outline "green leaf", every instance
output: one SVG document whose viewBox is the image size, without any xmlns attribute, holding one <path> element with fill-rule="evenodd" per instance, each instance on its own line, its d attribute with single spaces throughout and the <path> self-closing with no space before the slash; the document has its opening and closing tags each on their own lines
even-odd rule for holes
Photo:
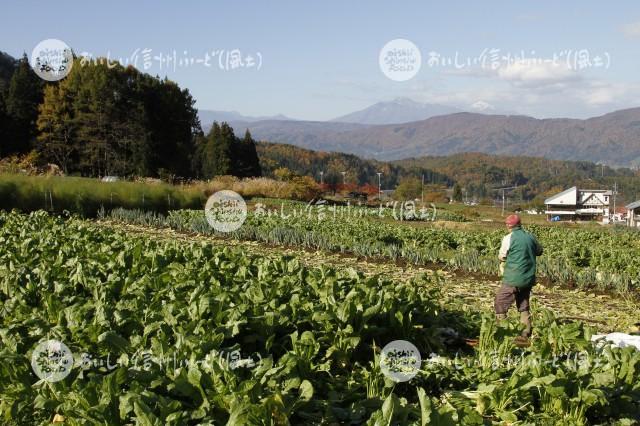
<svg viewBox="0 0 640 426">
<path fill-rule="evenodd" d="M 103 333 L 98 336 L 98 342 L 106 344 L 109 348 L 119 351 L 117 352 L 126 352 L 130 349 L 129 341 L 116 333 L 112 331 L 108 331 Z"/>
<path fill-rule="evenodd" d="M 314 393 L 314 389 L 312 383 L 307 380 L 303 380 L 299 387 L 300 395 L 300 399 L 301 399 L 305 401 L 310 401 L 313 396 Z"/>
<path fill-rule="evenodd" d="M 136 418 L 137 423 L 141 426 L 162 426 L 162 422 L 153 414 L 151 410 L 144 402 L 140 400 L 136 400 L 134 403 L 134 411 Z"/>
<path fill-rule="evenodd" d="M 424 426 L 430 424 L 430 420 L 432 411 L 431 402 L 430 398 L 426 394 L 423 388 L 418 388 L 417 392 L 418 394 L 419 401 L 421 413 L 421 425 Z"/>
</svg>

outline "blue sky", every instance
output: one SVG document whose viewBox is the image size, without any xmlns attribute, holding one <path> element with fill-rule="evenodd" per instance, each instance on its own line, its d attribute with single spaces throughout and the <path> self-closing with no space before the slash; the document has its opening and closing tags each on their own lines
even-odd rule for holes
<svg viewBox="0 0 640 426">
<path fill-rule="evenodd" d="M 96 56 L 129 57 L 137 50 L 141 69 L 142 49 L 151 49 L 151 57 L 173 53 L 193 59 L 204 58 L 205 52 L 239 50 L 243 55 L 262 56 L 262 65 L 222 71 L 215 65 L 208 67 L 200 64 L 162 70 L 154 59 L 146 72 L 168 77 L 191 91 L 200 109 L 235 110 L 247 115 L 271 115 L 281 113 L 298 119 L 327 120 L 381 101 L 401 97 L 469 109 L 480 108 L 545 117 L 590 117 L 618 109 L 640 106 L 640 2 L 623 0 L 613 5 L 598 1 L 463 2 L 387 1 L 264 1 L 164 2 L 111 0 L 107 2 L 43 2 L 29 1 L 11 2 L 3 7 L 3 24 L 0 28 L 0 49 L 16 56 L 30 52 L 42 39 L 53 38 L 65 41 L 77 53 L 88 52 Z M 399 83 L 384 76 L 378 64 L 379 51 L 390 39 L 405 38 L 419 46 L 423 66 L 413 79 Z M 428 66 L 429 51 L 461 61 L 479 56 L 484 49 L 498 49 L 498 57 L 511 56 L 512 62 L 501 58 L 499 68 L 480 67 Z M 532 64 L 532 58 L 541 61 L 560 55 L 574 57 L 576 51 L 585 50 L 592 61 L 579 70 L 565 62 Z M 595 66 L 595 56 L 600 56 L 604 63 Z M 525 61 L 515 61 L 524 53 Z"/>
</svg>

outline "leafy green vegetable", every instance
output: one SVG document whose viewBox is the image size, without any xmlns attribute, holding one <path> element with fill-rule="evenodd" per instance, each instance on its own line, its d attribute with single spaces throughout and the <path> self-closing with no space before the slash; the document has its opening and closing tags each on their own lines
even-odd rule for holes
<svg viewBox="0 0 640 426">
<path fill-rule="evenodd" d="M 474 350 L 442 339 L 438 331 L 448 327 L 460 333 L 477 328 L 463 312 L 448 312 L 441 304 L 442 294 L 423 285 L 435 276 L 406 281 L 367 276 L 352 269 L 308 268 L 292 256 L 248 256 L 241 251 L 200 241 L 169 241 L 128 234 L 74 218 L 65 219 L 41 214 L 0 213 L 0 379 L 0 415 L 4 424 L 49 424 L 56 413 L 69 424 L 171 425 L 194 424 L 485 424 L 509 422 L 580 424 L 638 420 L 640 393 L 640 353 L 632 348 L 593 347 L 589 329 L 580 323 L 560 323 L 548 311 L 536 311 L 536 334 L 530 348 L 517 348 L 511 341 L 520 331 L 516 323 L 496 323 L 491 315 L 482 317 L 479 346 Z M 29 361 L 35 345 L 45 339 L 61 339 L 77 355 L 86 353 L 85 366 L 77 365 L 63 381 L 52 383 L 37 380 Z M 397 338 L 413 342 L 424 356 L 421 372 L 409 382 L 397 384 L 383 377 L 378 365 L 380 347 Z"/>
</svg>

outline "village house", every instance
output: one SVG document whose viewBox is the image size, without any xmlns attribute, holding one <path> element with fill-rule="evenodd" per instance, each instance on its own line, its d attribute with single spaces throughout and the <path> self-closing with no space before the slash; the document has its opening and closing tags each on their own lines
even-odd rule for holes
<svg viewBox="0 0 640 426">
<path fill-rule="evenodd" d="M 580 189 L 575 186 L 550 197 L 545 200 L 545 213 L 549 220 L 604 220 L 609 218 L 609 208 L 612 191 L 608 190 L 596 190 Z"/>
<path fill-rule="evenodd" d="M 635 227 L 640 227 L 640 200 L 626 206 L 627 212 L 627 222 L 628 226 Z"/>
</svg>

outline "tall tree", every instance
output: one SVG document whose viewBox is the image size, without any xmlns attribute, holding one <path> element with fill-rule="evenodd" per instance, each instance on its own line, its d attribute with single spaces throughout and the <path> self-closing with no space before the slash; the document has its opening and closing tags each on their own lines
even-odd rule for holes
<svg viewBox="0 0 640 426">
<path fill-rule="evenodd" d="M 197 111 L 194 107 L 195 102 L 187 89 L 182 90 L 172 81 L 145 78 L 143 83 L 145 87 L 144 93 L 145 105 L 150 132 L 151 150 L 151 168 L 156 171 L 161 169 L 182 176 L 188 176 L 193 174 L 191 167 L 195 146 L 196 135 L 201 131 Z"/>
<path fill-rule="evenodd" d="M 217 164 L 220 160 L 220 150 L 217 145 L 217 144 L 220 139 L 220 125 L 216 122 L 214 122 L 206 137 L 206 139 L 202 146 L 202 176 L 208 179 L 216 175 L 217 168 Z"/>
<path fill-rule="evenodd" d="M 220 124 L 214 122 L 204 144 L 200 144 L 201 148 L 199 149 L 198 154 L 201 158 L 202 177 L 211 178 L 216 176 L 229 175 L 240 177 L 252 177 L 261 175 L 261 170 L 255 142 L 252 138 L 248 129 L 243 140 L 236 137 L 230 125 L 224 121 Z"/>
<path fill-rule="evenodd" d="M 204 172 L 206 160 L 206 156 L 207 138 L 204 134 L 202 129 L 195 134 L 194 139 L 194 147 L 193 154 L 191 160 L 191 171 L 190 175 L 198 178 L 202 178 L 204 176 Z"/>
<path fill-rule="evenodd" d="M 4 92 L 0 89 L 0 157 L 2 157 L 9 153 L 8 141 L 11 135 L 10 128 L 11 123 L 10 118 L 7 113 L 5 103 L 5 97 Z"/>
<path fill-rule="evenodd" d="M 113 66 L 99 62 L 90 66 L 74 66 L 68 76 L 57 85 L 59 90 L 47 90 L 38 124 L 40 133 L 38 149 L 46 160 L 57 162 L 65 161 L 67 172 L 93 176 L 113 174 L 118 175 L 193 176 L 192 161 L 194 156 L 196 136 L 202 133 L 191 95 L 169 80 L 161 80 L 142 73 L 132 67 Z"/>
<path fill-rule="evenodd" d="M 261 169 L 255 142 L 252 137 L 250 132 L 247 128 L 244 138 L 241 140 L 237 140 L 233 146 L 232 155 L 233 164 L 232 166 L 234 175 L 240 177 L 254 177 L 261 176 Z"/>
<path fill-rule="evenodd" d="M 401 179 L 397 187 L 396 187 L 394 195 L 396 199 L 404 201 L 411 200 L 415 199 L 420 197 L 422 193 L 422 185 L 421 180 L 415 177 L 406 177 Z"/>
<path fill-rule="evenodd" d="M 453 188 L 453 193 L 452 197 L 454 201 L 462 201 L 463 195 L 462 190 L 459 184 L 456 183 Z"/>
<path fill-rule="evenodd" d="M 15 70 L 16 64 L 16 60 L 8 54 L 0 51 L 0 92 L 5 91 L 8 87 L 11 79 Z"/>
<path fill-rule="evenodd" d="M 67 89 L 65 83 L 57 85 L 49 85 L 45 88 L 44 101 L 40 106 L 37 127 L 39 132 L 37 148 L 41 154 L 43 160 L 59 165 L 65 174 L 69 172 L 73 160 L 77 158 L 77 146 L 74 140 L 75 127 L 72 118 L 73 112 L 69 97 L 65 95 Z"/>
<path fill-rule="evenodd" d="M 0 157 L 1 157 L 8 153 L 10 148 L 8 144 L 11 136 L 11 128 L 10 130 L 11 121 L 6 108 L 6 98 L 9 84 L 15 69 L 16 62 L 14 58 L 4 52 L 0 52 Z"/>
<path fill-rule="evenodd" d="M 38 113 L 38 107 L 42 100 L 44 83 L 33 71 L 30 66 L 26 54 L 18 61 L 17 67 L 11 78 L 5 100 L 5 104 L 6 112 L 11 122 L 10 129 L 10 136 L 2 150 L 4 154 L 15 153 L 25 153 L 30 149 L 36 135 L 36 124 Z"/>
<path fill-rule="evenodd" d="M 213 162 L 213 176 L 229 175 L 232 174 L 232 145 L 235 139 L 232 128 L 226 122 L 222 122 L 217 133 L 213 133 L 210 142 L 212 144 Z"/>
<path fill-rule="evenodd" d="M 73 89 L 74 123 L 77 129 L 79 156 L 80 160 L 77 166 L 83 175 L 103 176 L 111 173 L 109 165 L 115 155 L 114 142 L 110 137 L 110 130 L 115 124 L 116 114 L 116 98 L 120 90 L 114 77 L 117 71 L 113 71 L 104 66 L 90 66 L 80 72 L 79 78 L 70 80 L 74 83 Z"/>
</svg>

